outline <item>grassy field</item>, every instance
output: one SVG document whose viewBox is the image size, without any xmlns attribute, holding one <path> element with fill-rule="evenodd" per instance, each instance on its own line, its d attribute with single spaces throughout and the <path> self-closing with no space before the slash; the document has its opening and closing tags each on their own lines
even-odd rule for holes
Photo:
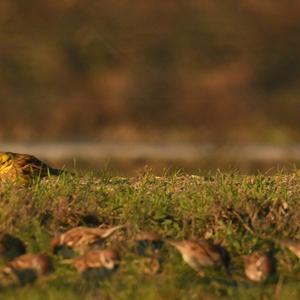
<svg viewBox="0 0 300 300">
<path fill-rule="evenodd" d="M 145 299 L 209 299 L 300 299 L 300 264 L 296 257 L 287 250 L 280 247 L 276 242 L 277 238 L 289 237 L 300 238 L 300 174 L 295 171 L 278 173 L 272 176 L 265 175 L 243 176 L 237 172 L 227 173 L 216 172 L 205 176 L 194 176 L 177 173 L 156 177 L 149 171 L 145 171 L 132 178 L 115 177 L 108 173 L 67 176 L 37 183 L 30 188 L 7 187 L 0 195 L 1 230 L 15 235 L 25 241 L 28 251 L 35 252 L 41 251 L 51 254 L 50 241 L 56 233 L 78 225 L 97 226 L 103 224 L 130 224 L 129 228 L 107 242 L 114 245 L 118 244 L 121 251 L 122 261 L 120 268 L 111 278 L 100 281 L 87 280 L 77 273 L 72 266 L 62 264 L 58 257 L 54 257 L 55 271 L 47 277 L 39 279 L 35 283 L 24 286 L 2 284 L 0 291 L 0 299 Z M 145 274 L 141 263 L 142 259 L 132 251 L 134 247 L 134 238 L 139 230 L 153 230 L 165 238 L 183 239 L 196 236 L 206 238 L 225 246 L 231 254 L 231 275 L 226 275 L 224 271 L 207 270 L 205 277 L 200 277 L 187 265 L 183 262 L 179 253 L 169 245 L 164 245 L 161 251 L 162 263 L 162 271 L 155 275 Z M 270 281 L 260 284 L 249 282 L 244 276 L 241 256 L 249 253 L 254 250 L 274 248 L 278 262 L 277 276 Z"/>
</svg>

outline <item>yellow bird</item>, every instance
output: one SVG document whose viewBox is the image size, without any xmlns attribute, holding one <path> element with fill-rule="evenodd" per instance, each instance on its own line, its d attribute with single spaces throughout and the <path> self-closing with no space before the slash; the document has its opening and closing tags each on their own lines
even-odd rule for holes
<svg viewBox="0 0 300 300">
<path fill-rule="evenodd" d="M 62 170 L 56 169 L 50 167 L 45 163 L 33 156 L 28 154 L 21 154 L 10 152 L 0 152 L 0 181 L 19 181 L 23 183 L 27 183 L 32 180 L 44 177 L 51 175 L 58 175 L 62 173 Z"/>
</svg>

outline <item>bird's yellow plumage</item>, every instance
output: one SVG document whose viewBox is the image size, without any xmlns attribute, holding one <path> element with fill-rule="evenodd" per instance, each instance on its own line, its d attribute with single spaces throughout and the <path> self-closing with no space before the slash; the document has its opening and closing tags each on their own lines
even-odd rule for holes
<svg viewBox="0 0 300 300">
<path fill-rule="evenodd" d="M 53 169 L 46 164 L 35 157 L 31 155 L 27 154 L 21 154 L 10 152 L 0 152 L 0 181 L 18 181 L 22 182 L 27 183 L 35 179 L 45 177 L 49 175 L 59 175 L 62 171 L 57 169 Z"/>
<path fill-rule="evenodd" d="M 13 161 L 10 156 L 9 153 L 0 153 L 0 174 L 9 172 L 13 165 Z"/>
</svg>

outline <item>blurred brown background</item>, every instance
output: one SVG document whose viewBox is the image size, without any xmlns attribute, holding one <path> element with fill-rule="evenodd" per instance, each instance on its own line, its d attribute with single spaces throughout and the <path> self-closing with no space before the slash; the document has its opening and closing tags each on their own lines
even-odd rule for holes
<svg viewBox="0 0 300 300">
<path fill-rule="evenodd" d="M 285 145 L 298 144 L 300 136 L 299 114 L 300 110 L 300 1 L 243 0 L 239 1 L 192 1 L 166 0 L 162 1 L 70 0 L 0 0 L 0 97 L 1 101 L 0 142 L 101 141 L 164 143 L 211 143 L 215 145 L 258 144 Z M 145 156 L 141 164 L 148 162 Z"/>
</svg>

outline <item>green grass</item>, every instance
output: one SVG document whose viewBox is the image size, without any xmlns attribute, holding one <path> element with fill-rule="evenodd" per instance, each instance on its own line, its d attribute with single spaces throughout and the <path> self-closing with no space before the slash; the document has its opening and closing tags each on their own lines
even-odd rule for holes
<svg viewBox="0 0 300 300">
<path fill-rule="evenodd" d="M 191 176 L 178 173 L 155 177 L 150 171 L 132 178 L 115 177 L 108 174 L 67 176 L 40 182 L 29 188 L 18 188 L 8 185 L 0 195 L 0 230 L 11 233 L 21 238 L 26 244 L 29 251 L 51 253 L 50 242 L 55 233 L 78 225 L 117 224 L 131 223 L 130 229 L 123 233 L 125 239 L 121 243 L 122 264 L 119 270 L 111 278 L 98 282 L 87 281 L 70 266 L 61 264 L 59 258 L 54 258 L 55 272 L 27 286 L 3 286 L 0 290 L 0 299 L 142 299 L 146 300 L 173 299 L 300 299 L 299 279 L 300 263 L 289 251 L 278 246 L 276 239 L 284 237 L 300 238 L 299 230 L 300 226 L 300 174 L 295 171 L 287 174 L 244 176 L 236 172 L 224 174 L 219 172 L 205 176 Z M 165 238 L 183 239 L 195 236 L 207 238 L 226 247 L 231 255 L 231 277 L 220 271 L 208 271 L 206 277 L 201 278 L 183 262 L 178 252 L 166 244 L 162 249 L 162 271 L 156 275 L 145 275 L 138 262 L 141 258 L 133 253 L 134 238 L 138 230 L 153 230 Z M 261 284 L 251 283 L 244 276 L 241 256 L 258 249 L 268 249 L 275 248 L 278 265 L 278 275 L 273 281 Z"/>
</svg>

